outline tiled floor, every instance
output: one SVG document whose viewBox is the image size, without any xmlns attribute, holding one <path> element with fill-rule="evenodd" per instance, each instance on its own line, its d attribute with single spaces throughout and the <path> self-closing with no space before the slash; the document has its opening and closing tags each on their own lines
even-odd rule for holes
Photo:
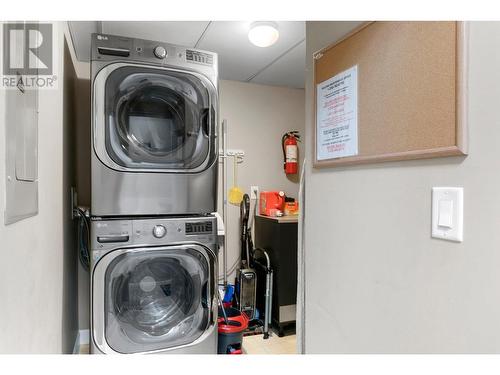
<svg viewBox="0 0 500 375">
<path fill-rule="evenodd" d="M 264 340 L 262 335 L 245 336 L 243 340 L 243 349 L 246 354 L 296 354 L 296 335 L 291 335 L 280 337 L 276 334 L 274 332 L 272 336 L 265 340 Z"/>
<path fill-rule="evenodd" d="M 243 349 L 246 354 L 296 354 L 296 336 L 292 335 L 281 337 L 273 333 L 268 339 L 264 340 L 262 335 L 245 336 L 243 342 Z M 82 345 L 80 348 L 80 354 L 89 354 L 89 345 Z"/>
</svg>

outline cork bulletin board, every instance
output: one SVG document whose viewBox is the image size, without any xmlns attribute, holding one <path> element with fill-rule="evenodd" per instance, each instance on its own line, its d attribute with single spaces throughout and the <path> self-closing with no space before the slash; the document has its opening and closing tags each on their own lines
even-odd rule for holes
<svg viewBox="0 0 500 375">
<path fill-rule="evenodd" d="M 355 164 L 463 155 L 467 155 L 466 107 L 466 77 L 467 31 L 465 22 L 372 22 L 363 25 L 341 40 L 319 51 L 314 54 L 315 111 L 314 128 L 314 167 L 329 167 Z M 328 87 L 337 89 L 341 80 L 344 85 L 337 97 L 322 95 Z M 345 152 L 330 152 L 336 148 Z"/>
</svg>

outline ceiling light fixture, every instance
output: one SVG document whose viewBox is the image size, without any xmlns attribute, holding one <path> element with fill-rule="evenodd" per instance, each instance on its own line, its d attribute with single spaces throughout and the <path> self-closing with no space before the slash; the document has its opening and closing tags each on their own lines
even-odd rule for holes
<svg viewBox="0 0 500 375">
<path fill-rule="evenodd" d="M 274 22 L 254 22 L 250 25 L 250 29 L 248 33 L 248 37 L 251 43 L 259 47 L 268 47 L 274 44 L 278 40 L 279 36 L 278 25 Z"/>
</svg>

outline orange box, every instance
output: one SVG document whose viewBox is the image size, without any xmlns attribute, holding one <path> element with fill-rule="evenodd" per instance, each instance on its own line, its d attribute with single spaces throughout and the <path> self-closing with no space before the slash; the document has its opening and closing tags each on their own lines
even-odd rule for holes
<svg viewBox="0 0 500 375">
<path fill-rule="evenodd" d="M 267 216 L 280 216 L 283 214 L 285 202 L 285 195 L 283 191 L 265 191 L 260 193 L 260 205 L 259 214 Z"/>
<path fill-rule="evenodd" d="M 287 216 L 291 216 L 298 215 L 299 213 L 299 205 L 297 201 L 293 201 L 295 202 L 285 202 L 284 210 L 284 214 Z"/>
</svg>

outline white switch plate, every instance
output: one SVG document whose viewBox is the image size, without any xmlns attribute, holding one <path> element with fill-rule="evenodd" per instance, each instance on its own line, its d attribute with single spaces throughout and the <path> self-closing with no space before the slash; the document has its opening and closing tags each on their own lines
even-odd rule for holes
<svg viewBox="0 0 500 375">
<path fill-rule="evenodd" d="M 451 241 L 462 242 L 463 240 L 463 188 L 455 187 L 434 187 L 432 190 L 432 237 Z"/>
</svg>

